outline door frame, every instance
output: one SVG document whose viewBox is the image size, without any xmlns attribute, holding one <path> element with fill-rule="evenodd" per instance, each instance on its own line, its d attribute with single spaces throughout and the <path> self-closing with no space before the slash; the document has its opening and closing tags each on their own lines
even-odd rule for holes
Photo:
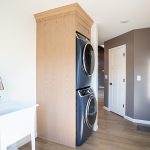
<svg viewBox="0 0 150 150">
<path fill-rule="evenodd" d="M 108 78 L 108 107 L 109 111 L 111 111 L 110 102 L 111 104 L 110 91 L 110 87 L 109 83 L 111 83 L 109 81 L 110 77 L 109 79 L 110 75 L 110 71 L 109 70 L 111 69 L 109 69 L 110 67 L 109 63 L 110 63 L 109 59 L 110 60 L 109 56 L 110 58 L 109 51 L 116 48 L 125 48 L 125 56 L 127 59 L 126 55 L 127 57 L 126 50 L 126 44 L 123 45 L 117 46 L 109 49 L 108 52 L 108 71 L 109 71 Z M 125 75 L 125 94 L 124 107 L 123 117 L 125 118 L 126 114 L 125 115 L 126 109 L 126 85 L 127 81 L 126 83 L 127 78 Z M 127 67 L 128 66 L 125 66 L 125 72 Z M 127 62 L 126 60 L 128 59 L 124 60 Z M 127 76 L 127 73 L 126 74 Z"/>
</svg>

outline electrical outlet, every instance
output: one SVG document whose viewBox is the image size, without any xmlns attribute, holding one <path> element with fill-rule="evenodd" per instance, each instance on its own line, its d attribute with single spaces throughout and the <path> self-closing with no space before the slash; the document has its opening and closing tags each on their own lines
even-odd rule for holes
<svg viewBox="0 0 150 150">
<path fill-rule="evenodd" d="M 105 79 L 108 79 L 108 77 L 105 73 Z"/>
<path fill-rule="evenodd" d="M 141 81 L 141 76 L 139 75 L 137 75 L 137 81 Z"/>
</svg>

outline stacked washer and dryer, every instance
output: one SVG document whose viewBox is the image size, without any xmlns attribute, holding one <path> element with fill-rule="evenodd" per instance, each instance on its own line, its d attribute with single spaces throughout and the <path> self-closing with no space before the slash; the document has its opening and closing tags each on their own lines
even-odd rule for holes
<svg viewBox="0 0 150 150">
<path fill-rule="evenodd" d="M 85 142 L 87 138 L 91 135 L 96 118 L 97 114 L 97 104 L 95 96 L 93 91 L 91 87 L 91 83 L 92 75 L 94 70 L 95 62 L 94 51 L 91 44 L 89 39 L 83 35 L 77 32 L 76 35 L 76 145 L 78 146 Z"/>
</svg>

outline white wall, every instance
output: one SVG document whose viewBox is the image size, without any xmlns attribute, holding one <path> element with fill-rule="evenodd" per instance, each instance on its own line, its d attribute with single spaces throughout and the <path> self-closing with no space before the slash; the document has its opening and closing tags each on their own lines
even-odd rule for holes
<svg viewBox="0 0 150 150">
<path fill-rule="evenodd" d="M 91 32 L 91 42 L 94 49 L 95 55 L 95 67 L 94 72 L 92 78 L 92 86 L 96 97 L 97 103 L 98 101 L 98 26 L 96 22 L 95 22 L 92 27 Z M 94 126 L 94 130 L 97 130 L 98 126 L 98 121 L 97 119 Z M 98 120 L 98 115 L 97 118 Z"/>
<path fill-rule="evenodd" d="M 21 1 L 17 0 L 0 0 L 0 75 L 3 80 L 5 90 L 3 92 L 3 100 L 13 100 L 21 102 L 32 103 L 36 103 L 36 24 L 33 15 L 35 13 L 44 10 L 49 9 L 53 2 L 47 0 L 48 5 L 41 0 L 36 2 L 32 0 L 26 0 Z M 93 78 L 93 88 L 95 92 L 96 97 L 98 100 L 98 82 L 97 77 L 98 71 L 97 66 L 98 68 L 97 55 L 98 57 L 97 48 L 98 44 L 97 31 L 97 26 L 95 23 L 92 28 L 92 40 L 93 46 L 95 51 L 96 65 Z M 68 0 L 64 2 L 75 2 L 75 0 Z M 97 130 L 97 121 L 93 129 Z M 39 3 L 44 5 L 38 5 Z"/>
<path fill-rule="evenodd" d="M 31 103 L 35 103 L 36 99 L 36 74 L 35 76 L 36 70 L 36 66 L 35 62 L 36 56 L 36 30 L 36 26 L 35 21 L 33 16 L 23 9 L 22 9 L 12 0 L 13 1 L 5 0 L 1 0 L 0 5 L 0 76 L 2 77 L 5 90 L 3 92 L 3 100 L 13 100 L 23 102 Z"/>
</svg>

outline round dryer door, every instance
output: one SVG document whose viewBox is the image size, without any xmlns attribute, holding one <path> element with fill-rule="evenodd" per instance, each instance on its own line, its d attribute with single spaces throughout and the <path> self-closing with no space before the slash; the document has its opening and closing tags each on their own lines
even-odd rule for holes
<svg viewBox="0 0 150 150">
<path fill-rule="evenodd" d="M 95 122 L 97 114 L 97 105 L 95 97 L 93 95 L 91 96 L 90 97 L 87 103 L 85 115 L 85 119 L 88 127 L 91 128 L 92 128 Z"/>
<path fill-rule="evenodd" d="M 94 70 L 95 62 L 94 52 L 93 48 L 90 43 L 89 43 L 85 45 L 83 53 L 83 66 L 85 71 L 88 75 L 92 75 Z"/>
</svg>

